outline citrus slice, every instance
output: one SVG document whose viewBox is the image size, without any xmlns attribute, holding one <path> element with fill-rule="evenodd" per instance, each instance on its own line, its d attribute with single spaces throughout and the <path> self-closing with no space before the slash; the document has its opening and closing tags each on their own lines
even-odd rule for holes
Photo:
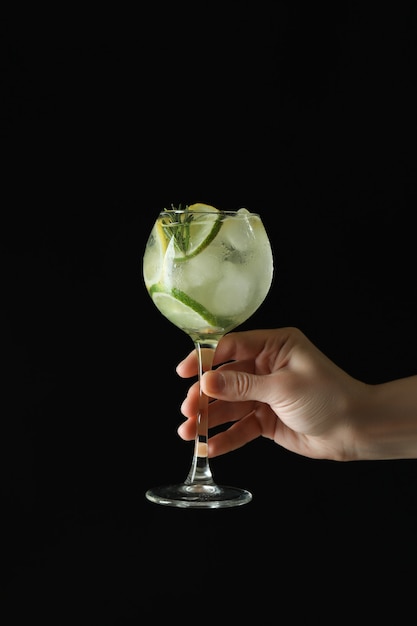
<svg viewBox="0 0 417 626">
<path fill-rule="evenodd" d="M 173 213 L 176 222 L 168 221 L 163 226 L 167 233 L 167 237 L 174 235 L 176 251 L 175 260 L 180 262 L 195 256 L 203 251 L 211 242 L 216 236 L 222 224 L 220 213 L 215 207 L 201 203 L 196 203 L 187 207 L 187 212 L 178 214 Z"/>
<path fill-rule="evenodd" d="M 200 212 L 217 212 L 218 210 L 213 206 L 202 203 L 196 203 L 192 205 L 187 206 L 189 211 Z"/>
<path fill-rule="evenodd" d="M 144 258 L 143 273 L 145 285 L 149 291 L 151 286 L 160 281 L 162 275 L 164 259 L 169 242 L 166 236 L 161 222 L 158 220 L 154 225 L 149 237 L 146 248 L 146 254 Z"/>
<path fill-rule="evenodd" d="M 153 285 L 150 291 L 153 302 L 163 315 L 178 327 L 186 329 L 200 330 L 209 328 L 218 328 L 218 321 L 215 316 L 211 313 L 203 306 L 178 289 L 174 289 L 170 292 L 164 291 L 160 285 Z"/>
</svg>

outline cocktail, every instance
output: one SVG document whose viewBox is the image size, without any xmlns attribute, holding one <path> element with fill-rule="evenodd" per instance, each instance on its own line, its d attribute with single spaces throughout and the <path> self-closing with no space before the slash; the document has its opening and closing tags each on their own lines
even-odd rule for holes
<svg viewBox="0 0 417 626">
<path fill-rule="evenodd" d="M 247 320 L 262 304 L 270 288 L 273 275 L 273 257 L 269 239 L 260 216 L 243 208 L 236 211 L 222 211 L 208 205 L 197 203 L 183 209 L 172 207 L 163 211 L 158 215 L 147 242 L 143 259 L 143 275 L 146 288 L 156 306 L 163 315 L 192 339 L 198 356 L 200 379 L 204 371 L 211 368 L 216 347 L 221 337 Z M 250 502 L 252 495 L 247 489 L 215 484 L 210 466 L 208 454 L 208 418 L 209 404 L 208 399 L 201 391 L 193 456 L 188 476 L 183 483 L 155 487 L 148 490 L 145 496 L 152 502 L 164 505 L 189 508 L 221 508 L 237 506 Z"/>
</svg>

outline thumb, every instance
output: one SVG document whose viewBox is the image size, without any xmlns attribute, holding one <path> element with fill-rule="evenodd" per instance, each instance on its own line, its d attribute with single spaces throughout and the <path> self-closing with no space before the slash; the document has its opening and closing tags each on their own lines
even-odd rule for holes
<svg viewBox="0 0 417 626">
<path fill-rule="evenodd" d="M 220 371 L 212 370 L 203 374 L 201 381 L 201 389 L 207 395 L 213 398 L 229 401 L 241 401 L 252 400 L 265 402 L 265 398 L 268 393 L 268 388 L 267 377 L 250 374 L 246 372 L 236 371 Z"/>
</svg>

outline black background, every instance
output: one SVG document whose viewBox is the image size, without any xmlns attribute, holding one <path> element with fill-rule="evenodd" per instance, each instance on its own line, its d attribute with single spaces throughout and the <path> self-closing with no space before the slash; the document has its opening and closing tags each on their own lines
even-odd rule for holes
<svg viewBox="0 0 417 626">
<path fill-rule="evenodd" d="M 1 429 L 4 606 L 19 620 L 27 612 L 55 623 L 120 624 L 146 616 L 186 616 L 198 605 L 205 616 L 238 615 L 252 608 L 261 616 L 291 610 L 295 615 L 327 615 L 330 599 L 354 615 L 405 608 L 413 588 L 417 516 L 416 461 L 339 464 L 300 458 L 263 439 L 211 463 L 216 480 L 252 489 L 253 503 L 232 511 L 186 511 L 154 506 L 143 497 L 148 486 L 186 477 L 193 447 L 179 440 L 180 405 L 189 384 L 176 376 L 175 366 L 191 349 L 190 341 L 159 315 L 142 286 L 141 258 L 156 212 L 169 204 L 203 202 L 230 210 L 244 206 L 261 214 L 273 245 L 276 269 L 274 283 L 265 303 L 243 328 L 298 326 L 332 359 L 354 376 L 372 384 L 416 373 L 417 332 L 415 215 L 416 199 L 416 11 L 413 3 L 225 3 L 180 3 L 130 10 L 39 12 L 3 23 L 2 208 L 0 220 L 2 360 L 4 364 Z"/>
</svg>

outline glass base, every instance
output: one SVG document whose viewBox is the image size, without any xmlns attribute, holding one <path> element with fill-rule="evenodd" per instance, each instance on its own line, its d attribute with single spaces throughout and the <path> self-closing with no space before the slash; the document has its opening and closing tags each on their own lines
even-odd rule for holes
<svg viewBox="0 0 417 626">
<path fill-rule="evenodd" d="M 252 500 L 252 495 L 249 491 L 239 488 L 227 486 L 220 486 L 213 484 L 189 484 L 181 483 L 181 484 L 162 486 L 149 489 L 145 494 L 147 499 L 157 504 L 175 507 L 190 508 L 226 508 L 239 506 L 248 503 Z"/>
</svg>

